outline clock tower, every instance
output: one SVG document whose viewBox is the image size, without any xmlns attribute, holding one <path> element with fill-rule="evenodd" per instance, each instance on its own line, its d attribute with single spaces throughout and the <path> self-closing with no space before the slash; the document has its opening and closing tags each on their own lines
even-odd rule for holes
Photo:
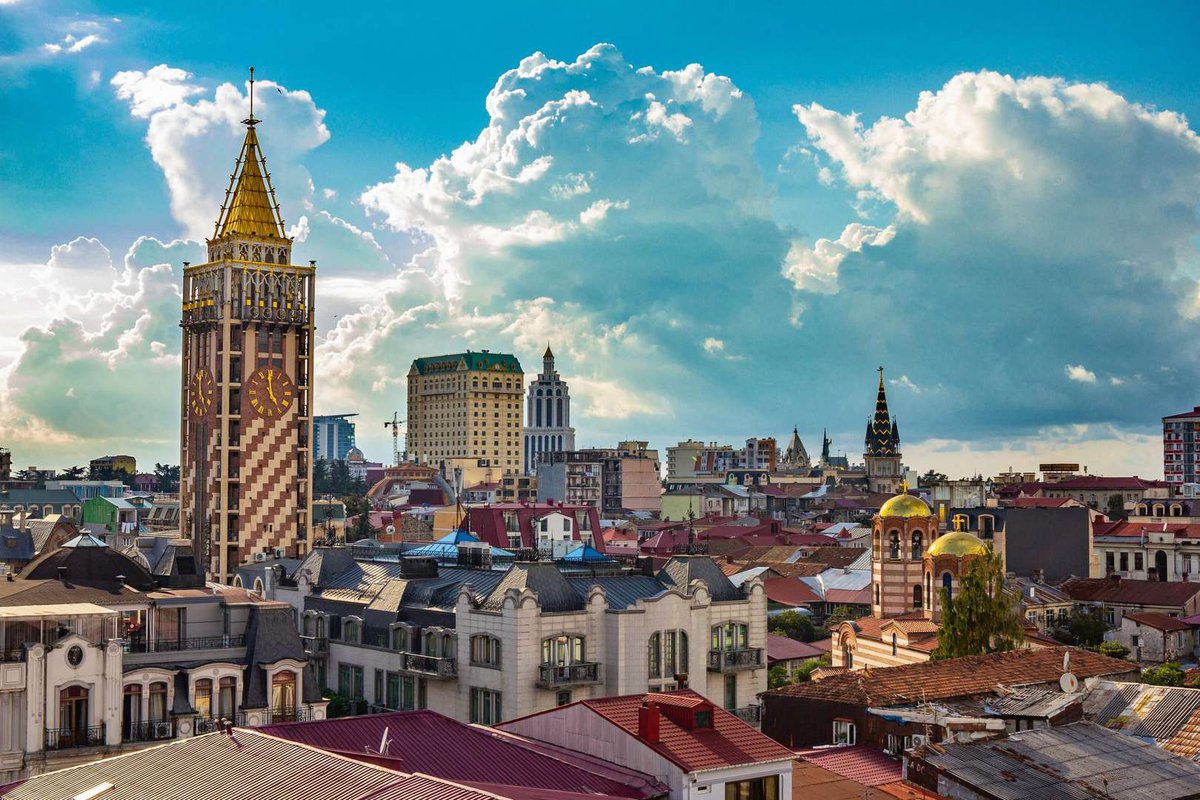
<svg viewBox="0 0 1200 800">
<path fill-rule="evenodd" d="M 287 236 L 257 136 L 253 107 L 253 73 L 251 69 L 250 108 L 246 134 L 212 238 L 207 241 L 207 263 L 184 266 L 183 309 L 180 522 L 182 535 L 192 540 L 199 564 L 212 580 L 229 582 L 234 568 L 263 552 L 270 556 L 280 549 L 290 558 L 305 554 L 311 515 L 312 367 L 314 266 L 291 263 L 292 239 Z"/>
</svg>

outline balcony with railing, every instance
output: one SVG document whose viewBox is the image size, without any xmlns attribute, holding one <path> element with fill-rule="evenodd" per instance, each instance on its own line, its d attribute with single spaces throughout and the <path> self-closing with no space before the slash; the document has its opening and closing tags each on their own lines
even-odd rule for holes
<svg viewBox="0 0 1200 800">
<path fill-rule="evenodd" d="M 123 725 L 122 732 L 122 740 L 127 743 L 160 741 L 174 739 L 176 732 L 174 721 L 162 720 L 160 721 L 128 722 Z"/>
<path fill-rule="evenodd" d="M 320 657 L 327 656 L 329 651 L 329 639 L 325 636 L 308 636 L 302 635 L 300 638 L 307 654 L 311 657 L 315 656 Z"/>
<path fill-rule="evenodd" d="M 542 688 L 554 689 L 572 686 L 596 684 L 600 682 L 600 664 L 596 662 L 577 662 L 579 663 L 561 665 L 555 664 L 540 664 L 537 685 Z"/>
<path fill-rule="evenodd" d="M 708 658 L 708 670 L 723 673 L 757 669 L 763 667 L 763 648 L 739 648 L 733 649 L 710 650 Z"/>
<path fill-rule="evenodd" d="M 402 654 L 402 669 L 407 671 L 438 679 L 448 679 L 455 678 L 457 674 L 455 658 L 445 657 L 438 657 L 414 653 L 406 652 Z"/>
<path fill-rule="evenodd" d="M 151 641 L 127 640 L 124 645 L 126 666 L 160 661 L 165 658 L 178 659 L 180 654 L 204 652 L 203 658 L 210 660 L 236 660 L 244 657 L 246 644 L 244 635 L 220 635 L 214 636 L 156 640 Z"/>
<path fill-rule="evenodd" d="M 762 705 L 752 705 L 742 708 L 726 709 L 732 714 L 740 719 L 747 724 L 757 728 L 761 725 L 762 717 Z"/>
<path fill-rule="evenodd" d="M 90 747 L 99 747 L 105 745 L 105 726 L 103 724 L 92 727 L 78 727 L 46 729 L 44 733 L 44 749 L 48 751 L 56 751 L 75 748 Z"/>
<path fill-rule="evenodd" d="M 268 718 L 270 723 L 280 723 L 287 722 L 306 721 L 310 719 L 309 711 L 305 708 L 276 708 L 268 710 Z"/>
</svg>

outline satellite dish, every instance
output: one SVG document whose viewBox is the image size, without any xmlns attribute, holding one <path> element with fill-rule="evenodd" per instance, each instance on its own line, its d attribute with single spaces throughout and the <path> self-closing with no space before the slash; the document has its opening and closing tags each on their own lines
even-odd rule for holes
<svg viewBox="0 0 1200 800">
<path fill-rule="evenodd" d="M 1067 672 L 1061 676 L 1059 683 L 1061 690 L 1065 693 L 1074 693 L 1078 691 L 1079 685 L 1078 679 L 1073 673 Z"/>
<path fill-rule="evenodd" d="M 395 533 L 395 529 L 394 525 L 389 525 L 386 529 L 386 533 L 390 535 L 392 535 Z"/>
</svg>

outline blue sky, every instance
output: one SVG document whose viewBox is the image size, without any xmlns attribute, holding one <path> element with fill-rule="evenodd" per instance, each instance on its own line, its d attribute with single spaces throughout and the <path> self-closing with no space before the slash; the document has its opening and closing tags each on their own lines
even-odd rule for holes
<svg viewBox="0 0 1200 800">
<path fill-rule="evenodd" d="M 531 370 L 549 337 L 574 388 L 581 443 L 647 437 L 660 447 L 687 436 L 730 441 L 799 429 L 813 450 L 823 426 L 835 433 L 835 448 L 857 453 L 879 363 L 885 364 L 909 463 L 956 473 L 1035 467 L 1038 460 L 1079 460 L 1096 470 L 1160 474 L 1156 418 L 1194 405 L 1199 365 L 1187 346 L 1197 311 L 1196 205 L 1200 200 L 1200 147 L 1188 121 L 1197 119 L 1195 5 L 1013 4 L 994 10 L 960 4 L 867 4 L 853 9 L 777 4 L 425 4 L 409 7 L 299 3 L 185 7 L 0 1 L 0 269 L 13 276 L 0 291 L 10 324 L 0 335 L 0 433 L 19 463 L 66 464 L 112 449 L 175 461 L 178 262 L 196 259 L 236 152 L 248 63 L 263 81 L 262 139 L 301 258 L 318 257 L 320 271 L 318 410 L 389 417 L 403 400 L 403 375 L 412 357 L 465 347 L 514 350 Z M 382 426 L 361 426 L 367 453 L 382 459 L 390 446 Z"/>
</svg>

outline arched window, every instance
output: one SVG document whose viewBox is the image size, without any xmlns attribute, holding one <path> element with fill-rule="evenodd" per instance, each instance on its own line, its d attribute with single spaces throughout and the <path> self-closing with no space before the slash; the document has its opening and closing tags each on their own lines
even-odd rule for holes
<svg viewBox="0 0 1200 800">
<path fill-rule="evenodd" d="M 142 686 L 138 684 L 129 684 L 124 687 L 123 698 L 123 721 L 122 736 L 125 741 L 134 741 L 136 736 L 140 734 L 139 730 L 142 719 Z"/>
<path fill-rule="evenodd" d="M 923 608 L 923 599 L 922 588 L 920 584 L 913 585 L 913 610 L 919 610 Z"/>
<path fill-rule="evenodd" d="M 898 530 L 892 530 L 889 535 L 889 558 L 895 560 L 900 559 L 900 534 Z"/>
<path fill-rule="evenodd" d="M 933 606 L 934 599 L 932 591 L 932 576 L 930 572 L 926 572 L 925 579 L 925 596 L 929 598 L 930 608 L 934 607 Z"/>
<path fill-rule="evenodd" d="M 994 538 L 995 524 L 995 518 L 991 515 L 981 515 L 978 519 L 980 538 L 989 540 Z"/>
<path fill-rule="evenodd" d="M 470 659 L 472 664 L 498 669 L 501 665 L 501 640 L 495 637 L 483 634 L 472 635 L 470 642 Z"/>
<path fill-rule="evenodd" d="M 351 619 L 346 619 L 343 624 L 343 641 L 350 644 L 358 644 L 360 640 L 360 627 L 358 622 Z"/>
<path fill-rule="evenodd" d="M 675 674 L 688 671 L 688 638 L 686 632 L 679 630 L 657 631 L 648 638 L 648 674 L 651 679 L 658 678 L 671 679 Z"/>
<path fill-rule="evenodd" d="M 1164 516 L 1164 508 L 1163 504 L 1154 504 L 1153 509 L 1152 516 Z"/>
<path fill-rule="evenodd" d="M 923 553 L 923 537 L 922 532 L 918 530 L 913 532 L 911 536 L 911 558 L 914 560 L 921 560 Z"/>
<path fill-rule="evenodd" d="M 402 626 L 392 628 L 392 649 L 402 652 L 408 651 L 409 637 L 409 633 L 408 629 Z"/>
<path fill-rule="evenodd" d="M 952 594 L 952 574 L 947 571 L 942 575 L 942 582 L 943 588 L 949 596 Z"/>
<path fill-rule="evenodd" d="M 149 695 L 148 714 L 150 722 L 159 722 L 166 721 L 167 717 L 167 682 L 155 682 L 150 684 L 149 689 Z"/>
<path fill-rule="evenodd" d="M 253 588 L 253 592 L 261 596 L 264 592 L 264 586 L 263 581 L 259 578 L 255 578 Z"/>
<path fill-rule="evenodd" d="M 579 663 L 585 661 L 584 637 L 577 635 L 564 635 L 544 639 L 542 643 L 542 664 L 562 666 Z"/>
<path fill-rule="evenodd" d="M 218 712 L 221 717 L 231 720 L 235 720 L 236 694 L 236 678 L 229 676 L 220 678 L 219 685 Z"/>
<path fill-rule="evenodd" d="M 289 670 L 282 670 L 273 676 L 271 684 L 271 709 L 275 715 L 293 716 L 296 709 L 296 673 Z"/>
<path fill-rule="evenodd" d="M 202 718 L 211 718 L 213 709 L 212 703 L 213 683 L 211 679 L 198 679 L 195 684 L 193 707 Z"/>
</svg>

